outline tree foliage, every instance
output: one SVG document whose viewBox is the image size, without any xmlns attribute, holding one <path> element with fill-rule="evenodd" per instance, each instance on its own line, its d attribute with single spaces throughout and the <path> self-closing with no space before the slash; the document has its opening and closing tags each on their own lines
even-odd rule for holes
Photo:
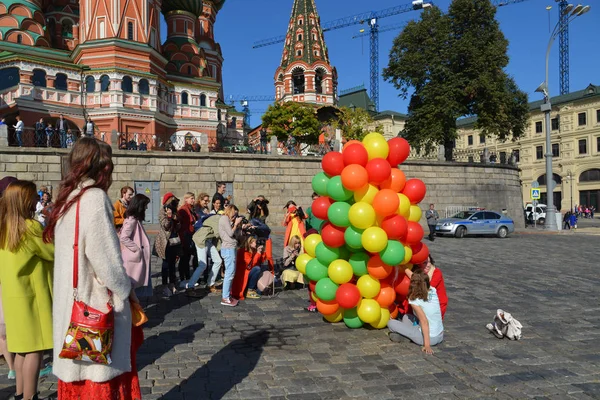
<svg viewBox="0 0 600 400">
<path fill-rule="evenodd" d="M 330 120 L 330 125 L 334 128 L 340 129 L 342 132 L 342 136 L 347 140 L 361 140 L 372 130 L 382 133 L 384 132 L 381 126 L 377 126 L 373 129 L 368 129 L 374 125 L 373 119 L 370 113 L 361 108 L 340 107 L 338 110 L 337 116 Z"/>
<path fill-rule="evenodd" d="M 452 160 L 453 143 L 457 136 L 456 119 L 465 116 L 478 116 L 475 126 L 485 136 L 496 136 L 502 140 L 520 137 L 525 131 L 528 116 L 527 95 L 519 90 L 515 82 L 504 70 L 508 63 L 507 49 L 508 44 L 495 18 L 496 9 L 489 0 L 453 0 L 446 15 L 437 6 L 424 10 L 419 21 L 410 22 L 395 40 L 390 55 L 389 65 L 384 71 L 384 78 L 400 90 L 400 96 L 407 98 L 411 90 L 407 121 L 402 134 L 417 150 L 432 151 L 439 143 L 445 146 L 447 160 Z"/>
<path fill-rule="evenodd" d="M 322 125 L 317 118 L 315 108 L 309 105 L 295 102 L 278 103 L 269 106 L 262 118 L 262 126 L 269 131 L 270 135 L 275 135 L 279 141 L 286 141 L 290 135 L 295 138 L 298 143 L 313 144 L 317 144 L 321 130 Z"/>
</svg>

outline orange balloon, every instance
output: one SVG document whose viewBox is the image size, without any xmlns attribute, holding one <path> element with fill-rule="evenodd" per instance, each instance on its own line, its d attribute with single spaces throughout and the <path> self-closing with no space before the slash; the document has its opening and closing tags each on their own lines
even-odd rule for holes
<svg viewBox="0 0 600 400">
<path fill-rule="evenodd" d="M 336 300 L 329 301 L 325 301 L 320 299 L 317 299 L 316 304 L 317 304 L 317 308 L 320 313 L 324 315 L 331 315 L 337 312 L 339 308 L 339 305 Z"/>
<path fill-rule="evenodd" d="M 397 193 L 390 189 L 382 189 L 376 194 L 372 204 L 375 211 L 377 215 L 382 216 L 387 216 L 397 213 L 400 203 Z"/>
<path fill-rule="evenodd" d="M 382 308 L 386 308 L 393 304 L 396 298 L 396 293 L 393 287 L 386 283 L 382 282 L 380 291 L 378 295 L 373 298 L 379 303 Z"/>
<path fill-rule="evenodd" d="M 358 140 L 349 140 L 351 141 L 347 141 L 343 146 L 342 150 L 344 149 L 348 146 L 352 144 L 359 143 L 357 144 L 362 144 L 362 142 Z"/>
<path fill-rule="evenodd" d="M 405 185 L 406 181 L 406 177 L 404 173 L 400 170 L 396 168 L 392 168 L 390 177 L 384 181 L 380 185 L 380 189 L 390 189 L 397 193 L 402 191 Z"/>
<path fill-rule="evenodd" d="M 398 307 L 394 304 L 393 304 L 389 306 L 388 309 L 390 312 L 390 319 L 396 319 L 398 315 L 399 311 L 398 312 Z"/>
<path fill-rule="evenodd" d="M 344 187 L 349 190 L 354 191 L 358 190 L 367 185 L 368 181 L 368 174 L 366 170 L 363 166 L 356 164 L 346 165 L 341 174 L 341 180 Z"/>
<path fill-rule="evenodd" d="M 386 264 L 382 261 L 379 255 L 377 255 L 370 258 L 367 264 L 367 269 L 370 276 L 377 279 L 384 279 L 388 277 L 392 271 L 393 267 Z"/>
</svg>

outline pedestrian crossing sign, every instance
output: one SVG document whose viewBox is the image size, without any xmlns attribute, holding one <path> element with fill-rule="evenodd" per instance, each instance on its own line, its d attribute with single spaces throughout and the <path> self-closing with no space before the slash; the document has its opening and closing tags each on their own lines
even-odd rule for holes
<svg viewBox="0 0 600 400">
<path fill-rule="evenodd" d="M 531 191 L 531 199 L 534 200 L 539 200 L 541 197 L 541 193 L 539 188 L 532 188 Z"/>
</svg>

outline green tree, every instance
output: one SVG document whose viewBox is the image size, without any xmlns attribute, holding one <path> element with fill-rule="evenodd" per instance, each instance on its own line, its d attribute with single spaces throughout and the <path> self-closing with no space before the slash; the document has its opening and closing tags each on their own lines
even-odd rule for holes
<svg viewBox="0 0 600 400">
<path fill-rule="evenodd" d="M 394 42 L 388 67 L 384 71 L 384 78 L 400 90 L 400 96 L 407 98 L 411 90 L 407 121 L 402 134 L 417 150 L 432 151 L 439 144 L 444 144 L 446 160 L 452 161 L 454 142 L 457 136 L 456 119 L 466 116 L 478 116 L 475 126 L 484 136 L 496 136 L 503 141 L 509 138 L 517 139 L 525 132 L 528 116 L 527 95 L 519 90 L 515 82 L 504 70 L 508 63 L 507 49 L 508 44 L 495 18 L 496 9 L 489 0 L 453 0 L 446 15 L 438 7 L 431 7 L 424 10 L 419 21 L 409 23 Z"/>
<path fill-rule="evenodd" d="M 264 128 L 268 130 L 271 136 L 275 135 L 279 141 L 287 141 L 289 134 L 296 139 L 297 143 L 303 143 L 308 145 L 317 144 L 321 130 L 322 125 L 317 118 L 316 111 L 312 106 L 305 104 L 293 102 L 287 102 L 271 104 L 262 118 L 262 124 Z"/>
<path fill-rule="evenodd" d="M 361 108 L 340 107 L 336 116 L 329 123 L 334 128 L 341 129 L 343 137 L 347 140 L 361 140 L 372 130 L 383 133 L 383 128 L 379 125 L 372 129 L 367 129 L 375 123 L 370 113 Z"/>
</svg>

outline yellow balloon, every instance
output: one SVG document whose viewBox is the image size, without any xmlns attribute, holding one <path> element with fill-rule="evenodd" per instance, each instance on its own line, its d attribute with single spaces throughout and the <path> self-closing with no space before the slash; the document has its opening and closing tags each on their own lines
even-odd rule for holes
<svg viewBox="0 0 600 400">
<path fill-rule="evenodd" d="M 355 227 L 359 229 L 366 229 L 370 227 L 375 223 L 376 215 L 374 208 L 369 203 L 363 202 L 357 202 L 351 206 L 348 214 L 350 223 Z"/>
<path fill-rule="evenodd" d="M 362 299 L 359 303 L 357 309 L 358 315 L 361 320 L 366 323 L 375 323 L 380 319 L 381 315 L 381 308 L 379 304 L 375 300 L 371 299 Z"/>
<path fill-rule="evenodd" d="M 304 250 L 309 256 L 313 258 L 316 257 L 316 247 L 322 240 L 321 235 L 317 234 L 311 234 L 305 239 L 304 240 Z"/>
<path fill-rule="evenodd" d="M 306 274 L 306 265 L 307 265 L 309 261 L 313 259 L 314 258 L 309 255 L 310 254 L 305 253 L 301 254 L 297 257 L 295 265 L 297 270 L 302 274 Z"/>
<path fill-rule="evenodd" d="M 312 300 L 316 303 L 318 299 L 318 298 L 314 292 L 312 292 L 311 295 Z"/>
<path fill-rule="evenodd" d="M 422 211 L 419 206 L 415 205 L 411 205 L 409 210 L 409 214 L 408 221 L 418 222 L 421 218 L 422 216 Z"/>
<path fill-rule="evenodd" d="M 364 202 L 370 204 L 372 204 L 375 197 L 378 192 L 379 191 L 377 187 L 371 184 L 367 184 L 362 188 L 354 192 L 354 198 L 355 202 Z"/>
<path fill-rule="evenodd" d="M 404 246 L 405 251 L 405 255 L 403 261 L 399 264 L 404 265 L 404 268 L 406 268 L 410 265 L 413 266 L 411 265 L 413 264 L 408 264 L 412 258 L 413 253 L 411 247 L 407 245 Z"/>
<path fill-rule="evenodd" d="M 381 134 L 376 134 L 379 136 L 369 136 L 374 134 L 369 134 L 363 139 L 363 143 L 368 154 L 368 159 L 371 160 L 375 158 L 381 158 L 386 159 L 389 154 L 389 146 L 386 140 Z"/>
<path fill-rule="evenodd" d="M 343 284 L 348 282 L 352 280 L 353 274 L 353 269 L 351 265 L 348 261 L 342 259 L 339 259 L 332 261 L 328 268 L 328 276 L 334 283 L 339 284 Z"/>
<path fill-rule="evenodd" d="M 402 216 L 407 219 L 409 218 L 410 214 L 410 208 L 411 204 L 409 198 L 405 195 L 401 193 L 398 193 L 398 195 L 400 202 L 398 210 L 398 214 Z"/>
<path fill-rule="evenodd" d="M 381 133 L 377 132 L 370 132 L 362 139 L 362 143 L 365 144 L 373 140 L 379 140 L 383 138 L 385 139 L 383 135 Z"/>
<path fill-rule="evenodd" d="M 374 278 L 369 275 L 362 275 L 358 280 L 356 285 L 360 292 L 362 297 L 366 299 L 371 299 L 378 295 L 381 289 L 381 285 L 379 280 Z"/>
<path fill-rule="evenodd" d="M 373 328 L 378 329 L 382 329 L 386 327 L 388 322 L 390 318 L 390 313 L 388 309 L 384 308 L 380 308 L 380 316 L 379 320 L 375 322 L 370 324 Z"/>
<path fill-rule="evenodd" d="M 323 316 L 325 320 L 331 323 L 335 323 L 339 322 L 343 319 L 343 315 L 344 309 L 340 307 L 334 314 L 326 315 Z"/>
<path fill-rule="evenodd" d="M 363 233 L 361 237 L 361 243 L 364 249 L 372 253 L 378 253 L 384 249 L 387 246 L 388 240 L 386 232 L 380 227 L 371 227 L 366 229 Z"/>
</svg>

